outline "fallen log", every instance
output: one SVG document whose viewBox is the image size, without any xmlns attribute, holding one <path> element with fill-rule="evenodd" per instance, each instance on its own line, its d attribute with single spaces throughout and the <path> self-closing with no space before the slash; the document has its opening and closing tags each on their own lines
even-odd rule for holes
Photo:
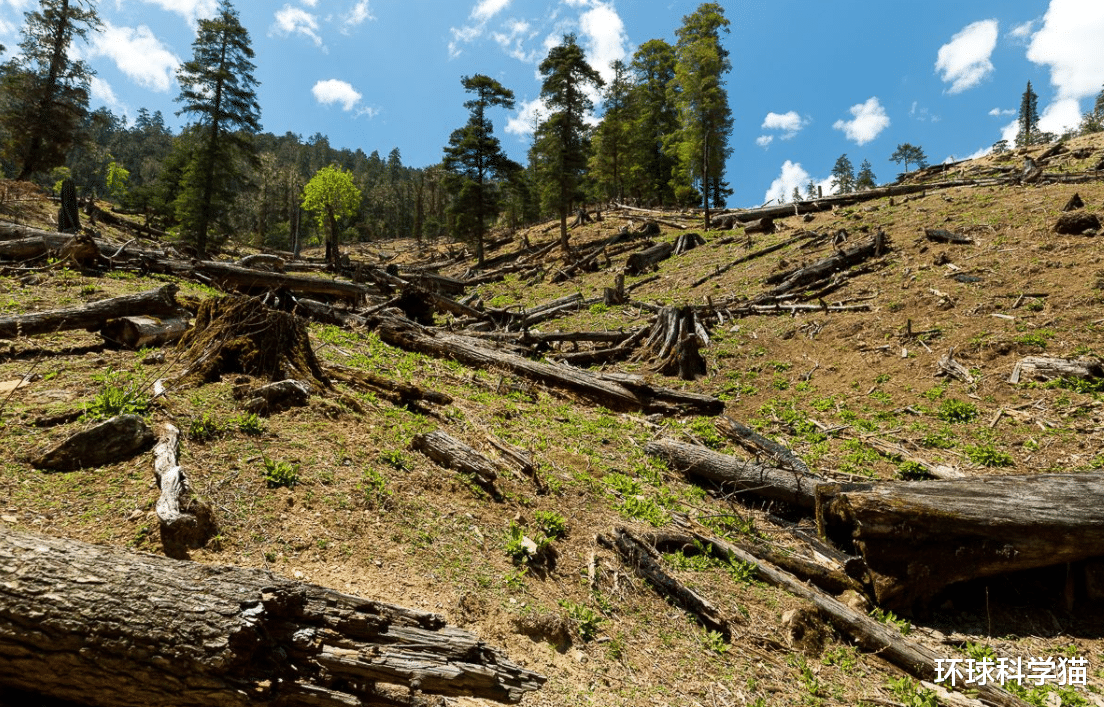
<svg viewBox="0 0 1104 707">
<path fill-rule="evenodd" d="M 129 295 L 93 302 L 77 307 L 15 315 L 0 316 L 0 338 L 13 338 L 76 329 L 101 330 L 110 319 L 139 315 L 177 314 L 180 310 L 175 299 L 177 287 L 171 283 L 160 288 L 133 295 Z"/>
<path fill-rule="evenodd" d="M 940 669 L 945 659 L 929 648 L 905 638 L 897 628 L 878 621 L 807 584 L 754 553 L 721 539 L 688 531 L 687 542 L 694 542 L 709 547 L 720 557 L 731 562 L 735 560 L 754 565 L 756 578 L 811 603 L 842 632 L 852 637 L 862 648 L 921 680 L 933 681 L 946 672 Z M 1001 707 L 1031 707 L 1027 703 L 991 681 L 984 684 L 970 684 L 987 703 Z"/>
<path fill-rule="evenodd" d="M 810 474 L 808 467 L 791 449 L 768 438 L 728 416 L 719 416 L 714 423 L 718 431 L 756 456 L 757 460 L 764 459 L 772 466 L 791 469 L 802 474 Z"/>
<path fill-rule="evenodd" d="M 469 696 L 517 704 L 525 693 L 539 689 L 546 678 L 514 665 L 499 651 L 465 631 L 448 625 L 437 615 L 368 600 L 280 577 L 262 570 L 206 565 L 0 528 L 0 686 L 47 697 L 106 707 L 236 707 L 259 706 L 345 707 L 356 704 L 392 704 L 389 693 Z"/>
<path fill-rule="evenodd" d="M 699 445 L 682 443 L 669 438 L 661 438 L 647 442 L 644 452 L 663 460 L 672 468 L 689 476 L 701 478 L 769 500 L 780 501 L 807 509 L 813 509 L 816 505 L 816 487 L 823 479 L 817 475 L 750 462 L 716 452 Z"/>
<path fill-rule="evenodd" d="M 871 257 L 882 255 L 887 248 L 887 238 L 883 231 L 879 233 L 865 242 L 847 249 L 838 250 L 832 255 L 808 266 L 772 275 L 766 279 L 766 284 L 779 283 L 768 293 L 772 296 L 777 296 L 825 278 L 835 272 L 855 265 Z"/>
<path fill-rule="evenodd" d="M 937 229 L 929 228 L 925 230 L 925 236 L 927 240 L 940 243 L 966 245 L 973 244 L 974 241 L 970 238 L 944 229 Z"/>
<path fill-rule="evenodd" d="M 706 275 L 692 283 L 691 287 L 697 287 L 711 279 L 727 272 L 737 265 L 747 262 L 772 253 L 801 241 L 811 238 L 818 238 L 819 235 L 810 231 L 806 231 L 795 237 L 767 247 L 740 257 Z"/>
<path fill-rule="evenodd" d="M 663 242 L 641 251 L 631 254 L 626 261 L 625 274 L 632 276 L 647 272 L 659 263 L 668 258 L 674 253 L 674 245 L 670 242 Z"/>
<path fill-rule="evenodd" d="M 1017 384 L 1023 377 L 1037 381 L 1047 381 L 1064 378 L 1088 381 L 1098 380 L 1104 377 L 1104 366 L 1098 360 L 1079 360 L 1054 357 L 1028 356 L 1016 363 L 1009 381 Z"/>
<path fill-rule="evenodd" d="M 129 316 L 108 320 L 99 332 L 104 340 L 113 345 L 132 350 L 174 343 L 182 337 L 188 328 L 190 314 L 181 309 L 177 315 L 161 317 L 145 316 Z"/>
<path fill-rule="evenodd" d="M 160 534 L 163 548 L 168 556 L 180 559 L 187 559 L 187 550 L 203 547 L 209 539 L 218 532 L 212 509 L 195 495 L 184 471 L 178 462 L 180 430 L 170 423 L 165 423 L 154 450 L 154 472 L 161 494 L 155 506 L 156 514 L 160 523 Z"/>
<path fill-rule="evenodd" d="M 744 229 L 746 234 L 767 234 L 774 233 L 775 229 L 774 219 L 768 217 L 764 217 L 752 220 L 741 223 Z"/>
<path fill-rule="evenodd" d="M 348 281 L 301 275 L 272 272 L 242 267 L 228 263 L 212 261 L 204 261 L 180 266 L 183 270 L 206 277 L 225 290 L 236 290 L 250 295 L 266 291 L 283 289 L 301 295 L 319 295 L 339 298 L 358 303 L 367 296 L 385 294 L 379 289 Z"/>
<path fill-rule="evenodd" d="M 967 474 L 954 467 L 942 464 L 935 464 L 913 454 L 902 446 L 877 437 L 864 436 L 859 438 L 862 442 L 886 456 L 893 458 L 898 458 L 902 461 L 915 465 L 921 469 L 925 475 L 938 479 L 955 479 L 966 478 Z"/>
<path fill-rule="evenodd" d="M 872 575 L 877 602 L 889 608 L 909 608 L 915 602 L 929 600 L 948 585 L 965 580 L 1081 560 L 1100 555 L 1104 536 L 1104 471 L 1073 474 L 1029 474 L 883 484 L 822 484 L 816 488 L 816 517 L 821 535 L 848 540 L 861 552 Z"/>
<path fill-rule="evenodd" d="M 399 405 L 408 405 L 415 402 L 424 401 L 439 405 L 447 405 L 452 403 L 453 399 L 449 395 L 425 388 L 411 383 L 403 382 L 383 377 L 366 370 L 337 365 L 329 365 L 325 370 L 330 377 L 370 389 L 383 394 L 386 398 Z"/>
<path fill-rule="evenodd" d="M 453 469 L 469 477 L 497 501 L 502 501 L 502 496 L 494 484 L 497 479 L 497 467 L 491 460 L 474 449 L 440 430 L 415 436 L 411 444 L 411 448 L 424 454 L 441 467 Z"/>
<path fill-rule="evenodd" d="M 658 552 L 647 543 L 638 538 L 626 528 L 618 527 L 608 536 L 600 533 L 596 539 L 599 544 L 617 553 L 625 564 L 659 591 L 666 595 L 700 620 L 707 628 L 719 632 L 727 640 L 732 640 L 733 626 L 747 623 L 738 615 L 727 615 L 702 596 L 674 578 L 662 568 Z"/>
<path fill-rule="evenodd" d="M 156 438 L 139 415 L 118 415 L 73 435 L 46 450 L 31 457 L 30 462 L 34 468 L 52 471 L 73 471 L 83 468 L 93 468 L 129 459 L 153 446 Z"/>
</svg>

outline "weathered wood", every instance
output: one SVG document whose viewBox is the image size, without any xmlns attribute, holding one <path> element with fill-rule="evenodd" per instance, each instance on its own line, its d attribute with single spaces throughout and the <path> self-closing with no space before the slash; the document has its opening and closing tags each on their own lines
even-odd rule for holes
<svg viewBox="0 0 1104 707">
<path fill-rule="evenodd" d="M 365 370 L 337 365 L 326 366 L 326 371 L 331 377 L 361 386 L 383 394 L 386 398 L 399 405 L 407 405 L 415 402 L 424 401 L 439 405 L 447 405 L 452 403 L 453 399 L 449 395 L 425 388 L 412 383 L 404 382 L 386 378 Z"/>
<path fill-rule="evenodd" d="M 187 330 L 190 317 L 189 313 L 181 309 L 178 314 L 162 317 L 144 316 L 129 316 L 108 320 L 98 333 L 110 344 L 133 350 L 177 342 Z"/>
<path fill-rule="evenodd" d="M 860 436 L 862 442 L 888 457 L 894 457 L 921 467 L 926 474 L 937 479 L 955 479 L 966 478 L 967 474 L 952 466 L 932 463 L 912 453 L 902 446 L 880 438 L 871 436 Z"/>
<path fill-rule="evenodd" d="M 745 221 L 738 225 L 742 225 L 746 234 L 769 234 L 775 232 L 775 227 L 774 220 L 769 217 L 764 217 L 753 220 Z"/>
<path fill-rule="evenodd" d="M 691 287 L 697 287 L 711 279 L 727 272 L 736 266 L 769 254 L 794 244 L 803 240 L 820 237 L 819 235 L 810 231 L 805 231 L 795 237 L 767 247 L 740 257 L 717 269 L 713 272 L 699 279 L 692 283 Z"/>
<path fill-rule="evenodd" d="M 954 347 L 951 347 L 947 355 L 939 359 L 937 366 L 943 374 L 957 379 L 970 385 L 974 385 L 976 381 L 975 377 L 959 362 L 954 359 Z"/>
<path fill-rule="evenodd" d="M 976 477 L 963 479 L 872 484 L 821 484 L 816 491 L 817 524 L 822 535 L 847 538 L 859 549 L 874 577 L 874 590 L 879 603 L 892 608 L 904 608 L 929 598 L 953 582 L 1076 561 L 1100 555 L 1104 536 L 1104 471 L 1073 474 L 1036 474 Z"/>
<path fill-rule="evenodd" d="M 53 471 L 70 471 L 101 466 L 127 460 L 152 447 L 156 437 L 139 415 L 119 415 L 73 435 L 44 451 L 31 457 L 30 462 L 35 468 Z"/>
<path fill-rule="evenodd" d="M 283 272 L 285 267 L 285 260 L 278 256 L 270 254 L 261 253 L 259 254 L 252 254 L 241 258 L 235 263 L 238 267 L 275 272 Z"/>
<path fill-rule="evenodd" d="M 182 467 L 178 463 L 180 430 L 171 424 L 165 423 L 154 449 L 154 472 L 161 494 L 154 508 L 160 523 L 160 535 L 166 555 L 180 559 L 186 559 L 187 549 L 203 547 L 217 531 L 213 513 L 208 505 L 196 497 Z"/>
<path fill-rule="evenodd" d="M 803 474 L 810 474 L 808 467 L 791 449 L 768 438 L 728 416 L 720 416 L 713 422 L 718 431 L 773 467 L 791 469 Z"/>
<path fill-rule="evenodd" d="M 674 255 L 681 255 L 690 250 L 700 246 L 705 245 L 706 241 L 700 233 L 685 233 L 679 235 L 674 244 Z"/>
<path fill-rule="evenodd" d="M 367 318 L 359 314 L 337 308 L 319 301 L 307 298 L 296 298 L 293 312 L 297 315 L 316 322 L 349 328 L 365 328 L 367 324 Z M 390 304 L 397 304 L 397 301 Z"/>
<path fill-rule="evenodd" d="M 78 329 L 100 330 L 110 319 L 138 315 L 174 314 L 180 310 L 174 298 L 178 288 L 171 283 L 158 289 L 94 302 L 77 307 L 15 315 L 0 316 L 0 338 L 11 338 Z"/>
<path fill-rule="evenodd" d="M 962 244 L 964 245 L 973 244 L 973 240 L 966 236 L 942 229 L 929 228 L 925 230 L 925 236 L 927 240 L 940 243 L 955 244 Z"/>
<path fill-rule="evenodd" d="M 638 275 L 646 272 L 664 260 L 670 257 L 674 252 L 674 245 L 670 242 L 664 242 L 632 254 L 628 257 L 624 271 L 628 275 Z"/>
<path fill-rule="evenodd" d="M 214 261 L 203 261 L 192 264 L 180 266 L 186 271 L 205 276 L 223 289 L 240 291 L 246 293 L 258 293 L 263 291 L 283 289 L 302 295 L 319 295 L 339 298 L 358 303 L 367 296 L 383 294 L 379 289 L 348 281 L 301 275 L 271 272 L 238 266 L 233 264 Z"/>
<path fill-rule="evenodd" d="M 311 393 L 311 388 L 309 384 L 299 380 L 287 379 L 287 380 L 271 382 L 249 390 L 235 391 L 235 396 L 243 401 L 242 407 L 245 411 L 262 416 L 270 416 L 294 407 L 302 407 L 308 404 Z"/>
<path fill-rule="evenodd" d="M 779 283 L 768 293 L 772 296 L 778 296 L 822 279 L 836 272 L 853 266 L 869 258 L 881 255 L 887 250 L 887 238 L 883 231 L 864 242 L 850 248 L 838 250 L 833 254 L 811 265 L 772 275 L 766 279 L 767 284 Z"/>
<path fill-rule="evenodd" d="M 645 446 L 645 453 L 664 460 L 673 469 L 690 476 L 708 480 L 766 499 L 785 502 L 806 509 L 814 509 L 816 502 L 816 485 L 823 482 L 822 477 L 794 470 L 769 466 L 739 459 L 711 450 L 699 445 L 682 443 L 669 438 L 661 438 L 647 442 Z"/>
<path fill-rule="evenodd" d="M 497 465 L 488 458 L 469 446 L 440 430 L 415 436 L 411 444 L 412 449 L 422 452 L 440 466 L 454 469 L 463 474 L 468 476 L 496 500 L 501 502 L 502 496 L 494 484 L 497 479 Z"/>
<path fill-rule="evenodd" d="M 1018 383 L 1025 377 L 1031 380 L 1044 382 L 1057 379 L 1066 378 L 1090 381 L 1104 378 L 1104 367 L 1099 360 L 1079 360 L 1056 357 L 1034 356 L 1028 356 L 1016 362 L 1009 382 Z"/>
<path fill-rule="evenodd" d="M 0 526 L 0 692 L 11 689 L 103 707 L 245 707 L 249 706 L 342 707 L 357 704 L 378 704 L 387 686 L 447 696 L 470 696 L 512 703 L 541 686 L 546 678 L 512 664 L 502 653 L 433 614 L 367 600 L 314 585 L 292 581 L 261 570 L 206 565 L 11 530 Z"/>
<path fill-rule="evenodd" d="M 699 351 L 709 344 L 709 336 L 692 307 L 664 307 L 658 314 L 644 347 L 656 361 L 652 369 L 664 375 L 677 376 L 684 380 L 695 380 L 706 375 L 707 369 L 706 361 Z"/>
<path fill-rule="evenodd" d="M 943 657 L 931 649 L 903 637 L 897 628 L 878 621 L 807 584 L 788 572 L 777 567 L 753 552 L 721 539 L 688 531 L 688 541 L 708 546 L 725 560 L 737 560 L 754 565 L 756 578 L 811 603 L 831 621 L 840 631 L 852 637 L 864 649 L 919 679 L 933 681 L 942 672 L 937 670 Z M 1000 707 L 1030 707 L 1027 703 L 990 681 L 984 685 L 972 685 L 988 703 Z"/>
<path fill-rule="evenodd" d="M 707 627 L 722 634 L 727 641 L 732 638 L 734 626 L 746 623 L 739 615 L 727 615 L 701 595 L 677 580 L 662 567 L 658 553 L 647 543 L 642 541 L 626 528 L 618 527 L 609 535 L 599 534 L 596 539 L 599 544 L 617 553 L 625 564 L 659 591 L 666 595 L 696 617 Z"/>
</svg>

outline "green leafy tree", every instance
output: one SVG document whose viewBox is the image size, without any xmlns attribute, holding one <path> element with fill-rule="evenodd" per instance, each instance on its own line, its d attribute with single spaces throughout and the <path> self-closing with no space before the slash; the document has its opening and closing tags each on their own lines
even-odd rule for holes
<svg viewBox="0 0 1104 707">
<path fill-rule="evenodd" d="M 352 174 L 335 165 L 321 168 L 304 187 L 302 208 L 315 213 L 319 228 L 325 231 L 326 261 L 332 265 L 336 265 L 339 258 L 339 222 L 355 215 L 359 209 L 362 197 L 361 191 L 355 185 Z"/>
<path fill-rule="evenodd" d="M 877 185 L 876 177 L 872 170 L 872 166 L 868 159 L 864 159 L 861 165 L 855 181 L 855 189 L 861 191 L 875 188 Z"/>
<path fill-rule="evenodd" d="M 256 100 L 253 56 L 249 35 L 229 1 L 222 0 L 214 18 L 200 20 L 196 39 L 193 44 L 193 59 L 180 66 L 177 76 L 182 90 L 176 100 L 184 105 L 178 113 L 193 115 L 203 137 L 184 173 L 179 196 L 175 203 L 177 217 L 185 234 L 191 238 L 200 256 L 206 255 L 210 228 L 222 218 L 244 172 L 241 162 L 254 164 L 256 157 L 249 137 L 260 130 L 260 108 Z"/>
<path fill-rule="evenodd" d="M 919 168 L 927 167 L 927 158 L 921 147 L 913 145 L 909 143 L 903 143 L 898 145 L 894 153 L 890 156 L 889 160 L 898 164 L 903 164 L 906 174 L 909 170 L 909 164 L 915 164 Z"/>
<path fill-rule="evenodd" d="M 454 131 L 446 148 L 443 165 L 448 174 L 445 184 L 453 199 L 449 212 L 458 235 L 474 242 L 476 257 L 481 266 L 484 262 L 484 239 L 487 221 L 498 216 L 502 206 L 496 181 L 505 179 L 517 165 L 507 158 L 497 137 L 493 136 L 493 125 L 486 113 L 491 107 L 500 107 L 508 110 L 514 108 L 514 93 L 486 75 L 477 75 L 462 78 L 461 83 L 466 91 L 475 96 L 463 105 L 470 110 L 469 118 L 465 126 Z"/>
<path fill-rule="evenodd" d="M 668 89 L 675 76 L 675 49 L 660 38 L 646 42 L 634 53 L 631 66 L 635 77 L 630 96 L 630 112 L 635 118 L 632 132 L 631 159 L 624 173 L 630 190 L 641 202 L 659 205 L 674 204 L 674 193 L 670 182 L 677 160 L 665 147 L 665 142 L 678 130 L 678 114 Z"/>
<path fill-rule="evenodd" d="M 1015 146 L 1020 147 L 1030 146 L 1039 142 L 1040 133 L 1038 125 L 1039 118 L 1037 104 L 1038 98 L 1031 85 L 1029 80 L 1022 96 L 1018 119 L 1019 128 L 1015 140 Z"/>
<path fill-rule="evenodd" d="M 95 74 L 86 63 L 70 57 L 75 39 L 87 39 L 89 31 L 97 31 L 102 27 L 93 3 L 82 0 L 41 0 L 39 10 L 26 13 L 20 45 L 21 53 L 3 65 L 0 88 L 0 123 L 6 135 L 5 153 L 19 167 L 17 179 L 24 180 L 63 164 L 70 149 L 80 139 L 79 128 L 88 108 L 90 79 Z"/>
<path fill-rule="evenodd" d="M 574 202 L 581 197 L 582 178 L 587 166 L 590 143 L 586 118 L 593 105 L 585 90 L 589 87 L 600 88 L 605 84 L 598 73 L 586 62 L 583 50 L 578 46 L 575 34 L 564 35 L 562 43 L 552 48 L 538 68 L 543 78 L 541 96 L 551 112 L 537 127 L 531 152 L 531 159 L 546 201 L 555 207 L 560 219 L 560 243 L 565 251 L 569 249 L 569 238 L 567 220 Z"/>
<path fill-rule="evenodd" d="M 837 160 L 831 172 L 831 183 L 837 193 L 844 194 L 855 191 L 856 185 L 856 179 L 853 166 L 846 154 L 842 154 Z"/>
<path fill-rule="evenodd" d="M 113 160 L 107 165 L 105 179 L 107 190 L 112 199 L 117 203 L 124 201 L 127 195 L 129 189 L 130 171 L 125 168 Z"/>
<path fill-rule="evenodd" d="M 676 180 L 684 195 L 697 184 L 703 202 L 705 228 L 710 224 L 710 196 L 722 195 L 727 189 L 723 182 L 724 164 L 731 151 L 728 142 L 733 123 L 723 76 L 731 69 L 729 53 L 721 44 L 721 33 L 729 31 L 730 22 L 725 18 L 723 7 L 717 3 L 704 3 L 692 14 L 684 17 L 682 26 L 677 31 L 675 75 L 669 87 L 679 116 L 679 130 L 671 137 L 671 146 L 678 160 Z"/>
</svg>

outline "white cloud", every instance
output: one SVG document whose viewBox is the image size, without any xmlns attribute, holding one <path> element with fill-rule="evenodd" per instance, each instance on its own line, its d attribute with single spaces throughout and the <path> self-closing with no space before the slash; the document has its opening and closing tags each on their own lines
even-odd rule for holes
<svg viewBox="0 0 1104 707">
<path fill-rule="evenodd" d="M 1033 35 L 1026 57 L 1033 63 L 1050 66 L 1051 81 L 1057 90 L 1057 100 L 1076 99 L 1097 94 L 1104 79 L 1104 52 L 1100 52 L 1100 37 L 1104 35 L 1104 4 L 1093 0 L 1052 0 L 1043 21 L 1043 26 Z"/>
<path fill-rule="evenodd" d="M 890 120 L 877 97 L 872 97 L 863 103 L 852 106 L 849 111 L 853 117 L 851 121 L 838 120 L 833 124 L 833 128 L 843 131 L 847 138 L 861 146 L 873 140 L 890 125 Z"/>
<path fill-rule="evenodd" d="M 110 58 L 122 72 L 139 85 L 160 92 L 167 92 L 175 83 L 175 74 L 181 60 L 144 25 L 136 28 L 118 27 L 105 20 L 103 24 L 103 31 L 94 35 L 92 45 L 88 51 L 90 57 L 103 56 Z"/>
<path fill-rule="evenodd" d="M 760 135 L 755 141 L 758 146 L 765 148 L 769 146 L 773 141 L 774 137 L 771 135 Z"/>
<path fill-rule="evenodd" d="M 628 55 L 627 45 L 628 39 L 623 21 L 613 7 L 607 3 L 599 3 L 581 15 L 580 26 L 588 56 L 588 63 L 598 71 L 606 82 L 612 81 L 614 73 L 610 65 L 616 60 L 625 60 Z"/>
<path fill-rule="evenodd" d="M 90 91 L 92 103 L 98 102 L 103 104 L 114 112 L 125 112 L 125 108 L 114 92 L 112 88 L 108 82 L 96 76 L 92 76 L 90 82 Z"/>
<path fill-rule="evenodd" d="M 355 90 L 352 85 L 344 81 L 333 79 L 318 81 L 312 89 L 312 94 L 318 102 L 324 105 L 341 104 L 345 111 L 352 111 L 362 99 L 362 94 Z"/>
<path fill-rule="evenodd" d="M 342 31 L 346 33 L 354 27 L 358 26 L 366 21 L 375 20 L 375 16 L 371 12 L 370 6 L 368 0 L 359 0 L 344 18 Z M 312 7 L 317 0 L 313 2 L 309 3 Z"/>
<path fill-rule="evenodd" d="M 540 122 L 541 118 L 549 113 L 548 107 L 542 99 L 539 98 L 521 103 L 517 115 L 509 118 L 504 130 L 519 137 L 524 138 L 532 134 L 536 125 Z"/>
<path fill-rule="evenodd" d="M 1017 40 L 1025 41 L 1030 37 L 1034 30 L 1035 25 L 1035 21 L 1033 20 L 1016 26 L 1009 32 L 1009 36 Z"/>
<path fill-rule="evenodd" d="M 949 93 L 959 93 L 977 85 L 995 70 L 990 58 L 997 42 L 998 32 L 998 21 L 994 19 L 975 22 L 969 25 L 953 36 L 951 41 L 939 49 L 935 66 L 943 81 L 952 83 Z"/>
<path fill-rule="evenodd" d="M 995 117 L 998 117 L 1012 115 L 1016 115 L 1017 111 L 1014 109 L 1006 109 L 994 108 L 989 111 L 988 115 Z"/>
<path fill-rule="evenodd" d="M 272 33 L 282 36 L 288 36 L 292 34 L 301 34 L 309 38 L 318 46 L 322 46 L 322 39 L 318 32 L 319 27 L 317 17 L 303 9 L 286 4 L 274 14 L 275 22 L 271 30 Z"/>
<path fill-rule="evenodd" d="M 508 6 L 511 0 L 480 0 L 471 12 L 470 17 L 477 22 L 484 23 L 488 21 Z"/>
<path fill-rule="evenodd" d="M 209 18 L 217 12 L 217 0 L 143 0 L 144 2 L 158 6 L 167 11 L 174 12 L 180 15 L 190 23 L 194 23 L 198 18 Z"/>
<path fill-rule="evenodd" d="M 1078 126 L 1082 117 L 1079 100 L 1071 98 L 1055 100 L 1045 108 L 1039 118 L 1039 126 L 1040 130 L 1060 135 L 1065 132 Z"/>
<path fill-rule="evenodd" d="M 783 140 L 790 140 L 807 125 L 808 121 L 804 119 L 794 110 L 783 114 L 771 112 L 767 114 L 761 126 L 762 130 L 774 130 L 782 132 L 778 137 Z M 773 142 L 775 135 L 761 135 L 755 140 L 758 146 L 765 148 Z"/>
<path fill-rule="evenodd" d="M 524 42 L 536 36 L 529 23 L 521 20 L 513 19 L 506 22 L 502 32 L 496 32 L 492 34 L 493 39 L 501 46 L 508 56 L 527 63 L 533 63 L 539 60 L 539 56 L 534 51 L 525 51 Z"/>
<path fill-rule="evenodd" d="M 782 166 L 780 176 L 773 181 L 764 196 L 764 203 L 789 201 L 795 187 L 804 196 L 807 185 L 811 178 L 809 174 L 800 164 L 787 160 Z M 827 193 L 830 180 L 812 180 Z"/>
</svg>

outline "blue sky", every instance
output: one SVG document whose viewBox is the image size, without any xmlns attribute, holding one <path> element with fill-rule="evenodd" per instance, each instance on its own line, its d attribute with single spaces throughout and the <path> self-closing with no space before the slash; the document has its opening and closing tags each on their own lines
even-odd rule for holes
<svg viewBox="0 0 1104 707">
<path fill-rule="evenodd" d="M 899 167 L 887 160 L 899 142 L 922 145 L 931 163 L 974 155 L 1014 132 L 1015 111 L 1027 80 L 1038 93 L 1043 128 L 1057 132 L 1076 121 L 1104 85 L 1104 1 L 1094 0 L 931 0 L 926 3 L 871 1 L 748 0 L 721 3 L 733 25 L 725 39 L 734 66 L 727 83 L 735 123 L 726 175 L 735 191 L 730 206 L 755 206 L 810 180 L 826 181 L 836 158 L 845 152 L 856 167 L 868 158 L 880 182 L 892 181 Z M 253 42 L 264 131 L 325 134 L 333 146 L 386 153 L 397 146 L 407 166 L 422 167 L 438 162 L 450 133 L 466 121 L 461 76 L 479 73 L 491 75 L 516 93 L 518 108 L 491 116 L 510 156 L 524 162 L 541 88 L 536 66 L 565 32 L 576 32 L 593 66 L 606 73 L 612 59 L 628 60 L 639 44 L 657 37 L 673 42 L 683 17 L 697 9 L 698 0 L 283 0 L 235 3 Z M 78 50 L 96 69 L 93 104 L 133 118 L 140 107 L 162 111 L 170 125 L 177 128 L 175 66 L 190 57 L 196 18 L 212 14 L 216 0 L 104 0 L 97 5 L 106 31 Z M 31 0 L 0 0 L 0 42 L 14 51 L 24 12 L 37 4 Z"/>
</svg>

